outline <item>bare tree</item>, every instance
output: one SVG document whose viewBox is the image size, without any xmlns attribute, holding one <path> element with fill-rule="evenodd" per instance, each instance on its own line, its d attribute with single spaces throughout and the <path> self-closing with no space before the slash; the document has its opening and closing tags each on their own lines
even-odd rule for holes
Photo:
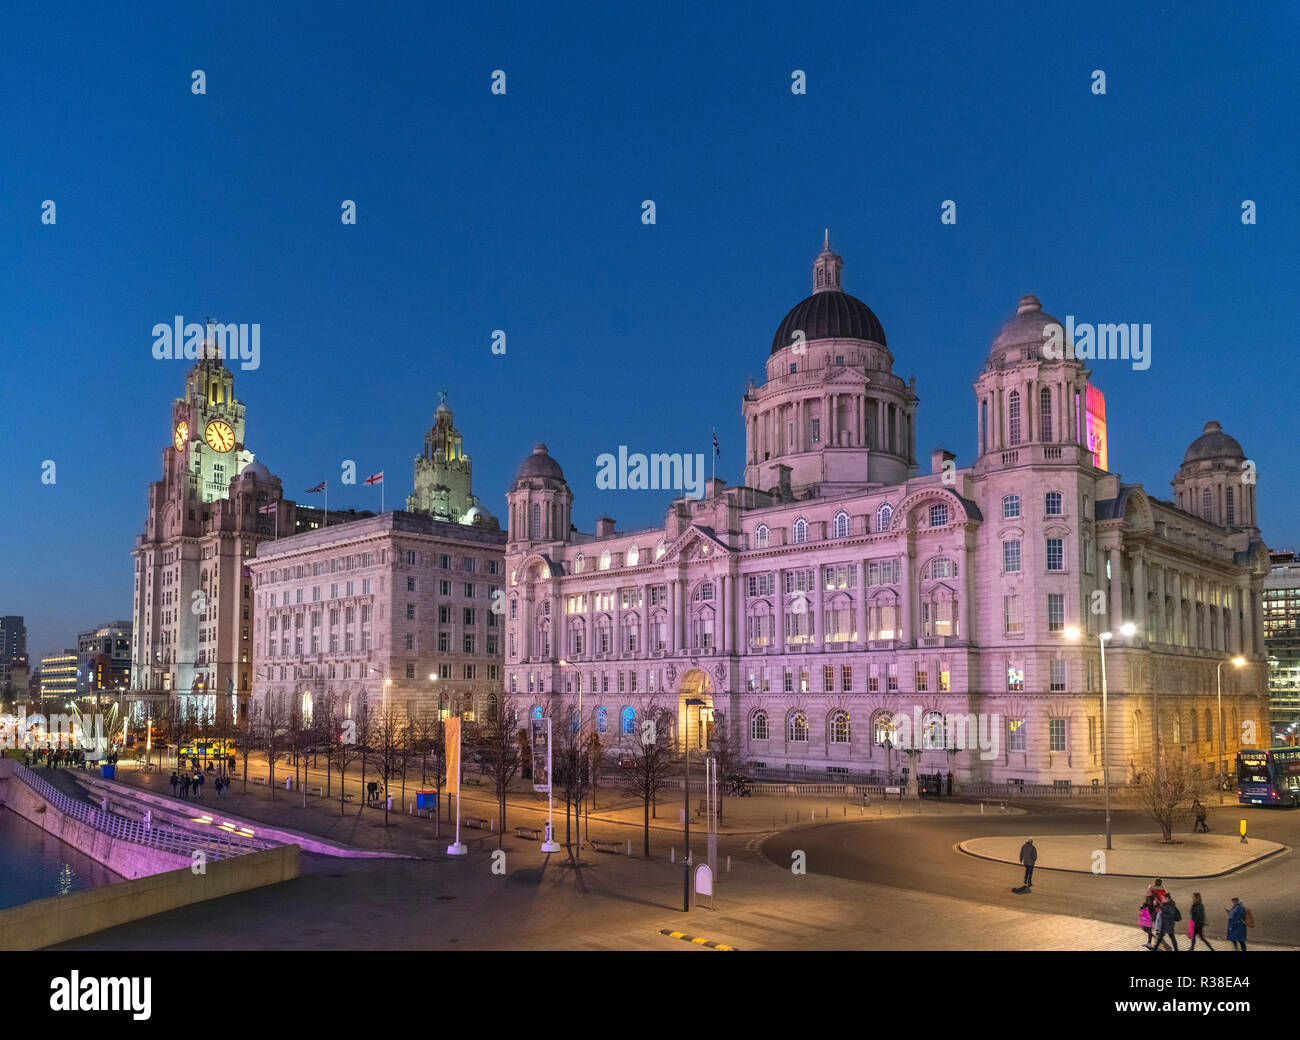
<svg viewBox="0 0 1300 1040">
<path fill-rule="evenodd" d="M 260 732 L 261 727 L 260 716 L 262 709 L 261 705 L 250 699 L 248 709 L 241 716 L 235 725 L 235 734 L 243 764 L 243 792 L 247 791 L 249 757 Z"/>
<path fill-rule="evenodd" d="M 330 735 L 331 752 L 335 755 L 340 775 L 340 816 L 346 815 L 346 777 L 348 765 L 362 755 L 358 744 L 356 720 L 349 716 L 337 719 Z"/>
<path fill-rule="evenodd" d="M 506 827 L 507 793 L 509 784 L 519 772 L 522 758 L 517 735 L 513 700 L 507 695 L 497 697 L 495 703 L 489 699 L 489 706 L 477 731 L 477 748 L 483 756 L 483 773 L 493 779 L 499 812 L 498 847 L 502 846 L 502 838 Z"/>
<path fill-rule="evenodd" d="M 628 793 L 642 800 L 644 805 L 643 843 L 645 856 L 650 856 L 650 821 L 652 814 L 652 804 L 656 801 L 658 792 L 667 785 L 674 758 L 672 738 L 673 718 L 671 712 L 655 703 L 651 703 L 634 722 L 631 733 L 623 734 L 619 746 L 619 753 L 623 764 L 631 767 L 620 770 L 619 785 Z"/>
<path fill-rule="evenodd" d="M 372 755 L 372 743 L 375 738 L 376 719 L 375 710 L 370 705 L 368 699 L 363 694 L 359 708 L 355 713 L 354 721 L 356 742 L 362 767 L 361 776 L 361 808 L 367 803 L 366 770 Z"/>
<path fill-rule="evenodd" d="M 738 773 L 741 762 L 741 751 L 731 732 L 725 714 L 715 711 L 712 738 L 710 742 L 710 749 L 717 766 L 718 793 L 717 804 L 717 822 L 721 827 L 723 814 L 723 794 L 727 787 L 727 778 Z"/>
<path fill-rule="evenodd" d="M 570 862 L 580 861 L 580 840 L 576 856 L 573 839 L 573 822 L 589 784 L 589 763 L 587 742 L 581 730 L 580 720 L 575 705 L 563 705 L 552 719 L 552 783 L 564 797 L 565 805 L 566 848 Z"/>
<path fill-rule="evenodd" d="M 1189 755 L 1185 751 L 1161 749 L 1158 772 L 1150 768 L 1141 774 L 1139 786 L 1139 800 L 1144 811 L 1160 825 L 1164 842 L 1170 842 L 1179 814 L 1188 812 L 1192 801 L 1204 792 L 1204 786 Z"/>
<path fill-rule="evenodd" d="M 405 776 L 408 731 L 404 715 L 391 703 L 375 712 L 373 725 L 374 757 L 377 774 L 383 787 L 385 827 L 389 825 L 389 799 L 387 795 L 391 781 L 399 775 Z"/>
<path fill-rule="evenodd" d="M 258 737 L 260 745 L 266 754 L 268 765 L 268 784 L 272 800 L 275 800 L 275 768 L 277 759 L 285 745 L 290 713 L 282 691 L 268 695 L 266 707 L 259 717 Z"/>
<path fill-rule="evenodd" d="M 590 809 L 596 809 L 596 794 L 600 769 L 607 755 L 607 746 L 601 741 L 599 733 L 593 732 L 590 737 L 587 744 L 587 754 L 590 767 Z"/>
</svg>

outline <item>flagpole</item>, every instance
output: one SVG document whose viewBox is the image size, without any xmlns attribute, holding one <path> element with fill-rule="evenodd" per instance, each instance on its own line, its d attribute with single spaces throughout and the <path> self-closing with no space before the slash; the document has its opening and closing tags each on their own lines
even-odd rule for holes
<svg viewBox="0 0 1300 1040">
<path fill-rule="evenodd" d="M 324 517 L 324 521 L 322 525 L 322 530 L 328 526 L 328 479 L 325 482 L 325 498 Z"/>
</svg>

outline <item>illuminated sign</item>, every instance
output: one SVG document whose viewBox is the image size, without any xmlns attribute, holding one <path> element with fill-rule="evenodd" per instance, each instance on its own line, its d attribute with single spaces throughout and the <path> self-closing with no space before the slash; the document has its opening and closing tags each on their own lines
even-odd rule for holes
<svg viewBox="0 0 1300 1040">
<path fill-rule="evenodd" d="M 1102 470 L 1108 470 L 1108 445 L 1106 431 L 1105 398 L 1101 391 L 1091 384 L 1086 385 L 1084 443 L 1093 455 L 1093 465 Z"/>
</svg>

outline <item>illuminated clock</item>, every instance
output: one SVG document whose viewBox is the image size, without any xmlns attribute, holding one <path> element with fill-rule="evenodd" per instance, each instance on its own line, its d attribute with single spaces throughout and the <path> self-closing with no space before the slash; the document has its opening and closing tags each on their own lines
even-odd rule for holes
<svg viewBox="0 0 1300 1040">
<path fill-rule="evenodd" d="M 234 446 L 234 432 L 231 426 L 223 421 L 210 422 L 206 428 L 205 435 L 206 443 L 215 451 L 224 453 L 230 451 Z"/>
<path fill-rule="evenodd" d="M 180 421 L 176 426 L 174 438 L 174 446 L 177 451 L 184 451 L 188 444 L 189 436 L 189 430 L 187 421 Z"/>
</svg>

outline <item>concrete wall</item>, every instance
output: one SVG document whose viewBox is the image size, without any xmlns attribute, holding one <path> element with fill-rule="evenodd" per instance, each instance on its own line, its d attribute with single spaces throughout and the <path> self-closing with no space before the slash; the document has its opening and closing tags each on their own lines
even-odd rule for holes
<svg viewBox="0 0 1300 1040">
<path fill-rule="evenodd" d="M 90 890 L 38 900 L 0 912 L 0 950 L 28 950 L 46 947 L 183 906 L 298 877 L 300 848 L 288 845 L 208 864 L 204 873 L 194 874 L 188 867 Z"/>
<path fill-rule="evenodd" d="M 116 838 L 74 817 L 65 815 L 24 783 L 10 775 L 0 775 L 0 803 L 30 822 L 92 858 L 124 878 L 134 879 L 190 866 L 190 860 L 184 856 Z"/>
</svg>

